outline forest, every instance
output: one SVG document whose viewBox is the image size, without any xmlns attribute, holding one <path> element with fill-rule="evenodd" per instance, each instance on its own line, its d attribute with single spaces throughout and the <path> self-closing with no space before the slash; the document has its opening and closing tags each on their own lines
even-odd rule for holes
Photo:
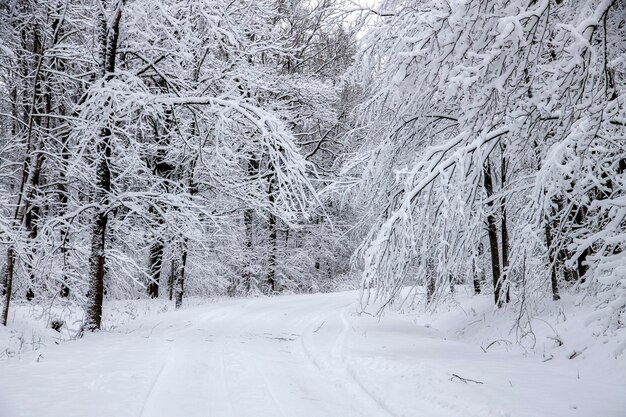
<svg viewBox="0 0 626 417">
<path fill-rule="evenodd" d="M 626 115 L 626 0 L 0 0 L 0 328 L 0 360 L 22 355 L 31 323 L 87 344 L 114 330 L 121 306 L 159 306 L 183 317 L 203 303 L 258 303 L 298 315 L 298 299 L 318 313 L 303 350 L 314 351 L 314 338 L 333 328 L 324 314 L 349 305 L 335 324 L 354 328 L 416 317 L 438 317 L 480 307 L 490 315 L 483 326 L 506 329 L 506 340 L 483 348 L 539 347 L 538 319 L 547 314 L 559 323 L 584 322 L 590 334 L 585 343 L 610 345 L 611 353 L 591 355 L 607 367 L 623 369 L 626 346 Z M 598 414 L 592 403 L 586 415 L 619 416 L 626 408 L 614 396 L 615 413 Z M 349 336 L 341 330 L 327 359 L 331 362 Z M 548 337 L 557 348 L 569 347 L 557 327 Z M 167 413 L 157 407 L 140 415 L 195 415 L 192 410 Z M 422 416 L 464 416 L 466 411 L 426 411 Z M 626 392 L 626 378 L 613 375 L 617 392 Z M 366 416 L 365 411 L 336 410 L 338 416 Z M 409 415 L 386 406 L 375 415 Z M 478 381 L 454 373 L 464 388 Z M 214 412 L 214 416 L 247 415 L 234 410 Z M 574 349 L 564 361 L 570 363 L 585 350 Z M 18 409 L 12 417 L 39 414 Z M 15 402 L 0 395 L 0 407 Z M 317 367 L 326 361 L 311 353 Z"/>
</svg>

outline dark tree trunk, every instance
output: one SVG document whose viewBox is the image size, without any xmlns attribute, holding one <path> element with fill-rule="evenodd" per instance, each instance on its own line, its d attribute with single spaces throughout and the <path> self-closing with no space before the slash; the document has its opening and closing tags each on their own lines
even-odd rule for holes
<svg viewBox="0 0 626 417">
<path fill-rule="evenodd" d="M 50 95 L 45 92 L 46 81 L 44 72 L 41 68 L 44 52 L 38 24 L 33 24 L 32 29 L 32 55 L 37 64 L 32 86 L 32 100 L 30 106 L 28 121 L 28 150 L 33 153 L 42 147 L 43 141 L 40 137 L 40 132 L 45 132 L 49 127 L 49 118 L 41 115 L 51 113 Z M 39 207 L 34 203 L 39 187 L 42 167 L 44 160 L 44 153 L 39 153 L 34 156 L 28 154 L 26 169 L 29 173 L 25 191 L 21 197 L 23 209 L 19 222 L 23 224 L 32 243 L 38 236 L 37 224 L 39 215 Z M 25 297 L 30 301 L 35 297 L 34 288 L 35 281 L 33 261 L 36 255 L 35 249 L 31 247 L 26 251 L 26 261 L 24 266 L 29 277 L 29 285 Z"/>
<path fill-rule="evenodd" d="M 267 280 L 268 292 L 273 293 L 278 291 L 276 278 L 277 260 L 277 227 L 276 223 L 277 221 L 276 216 L 271 212 L 268 217 L 269 239 L 269 268 Z M 273 183 L 271 180 L 270 183 L 268 193 L 270 205 L 273 207 L 275 200 L 273 189 Z"/>
<path fill-rule="evenodd" d="M 556 266 L 557 272 L 562 272 L 565 280 L 569 282 L 577 281 L 575 270 L 566 266 L 566 262 L 572 255 L 566 246 L 572 241 L 570 237 L 564 236 L 564 233 L 559 233 L 561 239 L 556 243 L 554 251 L 558 247 L 558 252 L 555 252 L 555 257 L 554 261 Z M 558 209 L 558 213 L 564 213 L 566 209 L 563 197 L 555 200 Z M 555 218 L 552 229 L 553 231 L 564 230 L 560 220 L 556 220 Z M 571 220 L 570 216 L 567 217 Z"/>
<path fill-rule="evenodd" d="M 177 278 L 175 286 L 176 287 L 175 296 L 175 308 L 178 309 L 182 306 L 184 291 L 185 272 L 187 259 L 187 241 L 186 238 L 183 242 L 181 250 L 181 258 L 179 270 L 177 274 Z"/>
<path fill-rule="evenodd" d="M 148 293 L 151 298 L 158 298 L 159 294 L 159 284 L 161 271 L 162 267 L 162 263 L 164 248 L 163 242 L 158 238 L 157 241 L 151 246 L 150 251 L 150 281 L 148 284 L 147 289 Z"/>
<path fill-rule="evenodd" d="M 170 267 L 170 274 L 168 280 L 168 298 L 170 301 L 173 299 L 173 295 L 174 285 L 176 281 L 176 275 L 178 267 L 176 261 L 172 259 Z"/>
<path fill-rule="evenodd" d="M 28 207 L 24 215 L 24 227 L 28 232 L 29 238 L 32 242 L 38 237 L 38 228 L 37 226 L 40 215 L 40 210 L 38 206 L 33 204 L 39 186 L 42 166 L 44 157 L 39 155 L 36 160 L 33 169 L 31 180 L 30 192 L 25 201 Z M 30 301 L 35 297 L 34 287 L 35 283 L 35 278 L 33 261 L 36 255 L 36 249 L 32 248 L 27 255 L 27 261 L 25 266 L 29 276 L 29 286 L 26 293 L 26 299 Z"/>
<path fill-rule="evenodd" d="M 427 284 L 426 282 L 427 298 L 427 303 L 429 304 L 433 301 L 436 289 L 436 276 L 435 265 L 433 259 L 428 258 L 426 262 L 426 276 Z"/>
<path fill-rule="evenodd" d="M 586 279 L 586 274 L 589 268 L 586 262 L 587 258 L 591 253 L 590 249 L 586 249 L 576 260 L 576 267 L 578 276 L 578 280 L 582 283 L 584 283 Z M 586 218 L 587 210 L 588 209 L 584 206 L 578 208 L 575 218 L 576 226 L 582 226 Z"/>
<path fill-rule="evenodd" d="M 480 269 L 476 264 L 476 255 L 472 261 L 472 271 L 473 281 L 474 293 L 477 295 L 481 293 L 481 284 L 484 280 L 484 274 L 481 267 Z M 483 252 L 483 247 L 482 243 L 479 243 L 477 256 L 482 258 Z"/>
<path fill-rule="evenodd" d="M 578 278 L 580 282 L 580 283 L 584 283 L 586 281 L 586 277 L 585 275 L 587 272 L 589 268 L 588 264 L 586 262 L 588 255 L 592 252 L 588 249 L 586 249 L 577 260 L 577 266 Z"/>
<path fill-rule="evenodd" d="M 96 220 L 92 228 L 91 255 L 90 254 L 89 265 L 90 277 L 88 295 L 88 303 L 85 321 L 85 329 L 93 331 L 101 328 L 102 308 L 104 292 L 105 264 L 105 255 L 106 229 L 108 218 L 106 211 L 100 210 L 96 216 Z"/>
<path fill-rule="evenodd" d="M 3 288 L 4 302 L 2 314 L 2 325 L 6 326 L 8 321 L 8 314 L 12 293 L 12 287 L 14 271 L 15 257 L 15 252 L 13 246 L 9 246 L 7 252 L 7 256 L 5 269 L 4 274 L 4 284 Z"/>
<path fill-rule="evenodd" d="M 167 159 L 167 151 L 170 147 L 169 133 L 172 128 L 172 122 L 173 118 L 171 110 L 166 110 L 165 125 L 162 133 L 155 122 L 154 133 L 158 147 L 155 157 L 147 163 L 152 165 L 153 173 L 164 180 L 161 188 L 165 193 L 169 193 L 169 183 L 174 167 Z M 162 267 L 164 248 L 163 237 L 157 236 L 150 249 L 150 281 L 147 286 L 147 292 L 151 298 L 158 298 L 159 294 L 160 278 Z M 150 206 L 150 215 L 155 219 L 155 222 L 160 228 L 164 222 L 163 218 L 153 206 Z M 162 90 L 166 90 L 166 85 L 161 85 Z M 166 207 L 159 207 L 162 211 L 166 211 Z"/>
<path fill-rule="evenodd" d="M 180 243 L 180 262 L 176 276 L 176 282 L 174 283 L 175 301 L 175 308 L 178 309 L 182 306 L 184 294 L 184 285 L 189 242 L 187 237 L 183 237 Z M 198 187 L 193 178 L 194 174 L 196 160 L 192 160 L 189 166 L 187 184 L 190 195 L 195 195 L 198 191 Z"/>
<path fill-rule="evenodd" d="M 490 248 L 492 273 L 495 305 L 499 308 L 504 304 L 501 296 L 502 288 L 498 241 L 498 235 L 496 219 L 493 208 L 494 204 L 492 200 L 490 200 L 493 195 L 493 185 L 491 167 L 489 160 L 486 160 L 484 168 L 484 185 L 488 201 L 487 202 L 488 213 L 487 218 L 488 235 Z"/>
<path fill-rule="evenodd" d="M 504 302 L 509 303 L 510 301 L 509 274 L 509 241 L 507 221 L 507 217 L 506 198 L 504 194 L 506 185 L 507 163 L 506 159 L 502 155 L 501 164 L 501 186 L 502 196 L 500 201 L 501 207 L 501 236 L 502 258 L 502 278 L 501 276 L 502 285 L 505 286 Z M 504 146 L 501 146 L 502 152 L 504 154 Z"/>
<path fill-rule="evenodd" d="M 106 240 L 106 230 L 108 219 L 108 199 L 111 188 L 111 173 L 110 169 L 111 155 L 111 129 L 106 127 L 101 130 L 97 147 L 97 155 L 98 161 L 96 173 L 96 190 L 94 200 L 100 204 L 92 227 L 91 252 L 89 263 L 90 271 L 88 301 L 84 328 L 91 331 L 100 330 L 102 317 L 102 306 L 105 286 L 104 282 L 106 270 L 105 252 Z M 99 39 L 101 47 L 102 70 L 101 75 L 106 78 L 110 78 L 115 69 L 115 62 L 119 32 L 119 28 L 122 12 L 122 2 L 119 0 L 109 29 L 103 10 L 99 15 L 100 21 L 100 30 Z"/>
<path fill-rule="evenodd" d="M 251 209 L 246 209 L 243 214 L 243 218 L 245 230 L 244 251 L 244 266 L 242 274 L 242 284 L 246 292 L 250 291 L 252 287 L 252 274 L 251 270 L 252 264 L 252 247 L 253 227 L 254 211 Z"/>
<path fill-rule="evenodd" d="M 59 175 L 60 178 L 58 188 L 60 207 L 60 209 L 63 215 L 67 212 L 68 204 L 68 193 L 66 175 L 67 162 L 69 158 L 69 150 L 67 146 L 68 137 L 66 136 L 63 141 L 61 154 L 62 166 Z M 61 246 L 61 251 L 63 262 L 63 269 L 62 282 L 60 292 L 60 296 L 65 298 L 70 295 L 70 289 L 68 285 L 68 278 L 66 273 L 67 257 L 68 257 L 67 242 L 69 235 L 67 226 L 63 225 L 60 230 Z"/>
<path fill-rule="evenodd" d="M 555 254 L 555 250 L 552 246 L 553 244 L 552 231 L 552 227 L 549 220 L 547 218 L 545 228 L 546 241 L 548 252 L 548 256 L 550 265 L 551 285 L 552 292 L 553 296 L 553 300 L 556 301 L 560 299 L 558 284 L 558 273 L 557 260 Z"/>
<path fill-rule="evenodd" d="M 243 287 L 247 293 L 252 289 L 254 278 L 251 269 L 254 258 L 253 253 L 253 244 L 254 210 L 249 208 L 244 210 L 243 217 L 245 230 L 244 251 L 245 260 L 242 275 L 242 281 Z M 258 175 L 259 167 L 259 162 L 255 159 L 253 154 L 249 154 L 248 164 L 247 168 L 249 177 L 254 178 Z"/>
<path fill-rule="evenodd" d="M 473 288 L 474 288 L 474 294 L 477 295 L 481 294 L 481 282 L 479 278 L 479 273 L 476 267 L 476 262 L 474 259 L 472 262 Z"/>
<path fill-rule="evenodd" d="M 60 156 L 59 179 L 57 189 L 59 201 L 59 210 L 62 217 L 67 213 L 69 204 L 67 174 L 68 161 L 70 157 L 70 153 L 68 145 L 69 137 L 71 130 L 70 125 L 65 125 L 60 133 L 61 139 Z M 65 224 L 61 226 L 60 233 L 62 261 L 62 269 L 61 288 L 58 294 L 65 299 L 70 295 L 69 279 L 66 272 L 67 270 L 68 245 L 69 233 L 68 228 Z M 57 3 L 57 15 L 61 17 L 53 25 L 58 38 L 54 40 L 55 45 L 60 37 L 66 33 L 60 26 L 64 22 L 61 20 L 65 15 L 62 11 L 62 3 Z M 66 66 L 63 60 L 55 60 L 52 64 L 53 70 L 63 74 L 66 70 Z M 63 101 L 57 104 L 59 114 L 63 116 L 69 116 L 68 111 Z M 82 99 L 77 99 L 78 103 Z"/>
</svg>

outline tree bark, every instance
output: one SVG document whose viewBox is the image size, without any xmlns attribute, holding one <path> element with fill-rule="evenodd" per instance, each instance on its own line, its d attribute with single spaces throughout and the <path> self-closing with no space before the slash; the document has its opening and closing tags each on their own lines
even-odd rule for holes
<svg viewBox="0 0 626 417">
<path fill-rule="evenodd" d="M 169 183 L 174 167 L 167 159 L 167 151 L 170 147 L 169 132 L 172 128 L 172 110 L 168 109 L 165 113 L 165 125 L 161 132 L 157 123 L 154 126 L 154 131 L 157 147 L 157 151 L 155 157 L 147 163 L 153 166 L 152 167 L 154 174 L 164 180 L 160 188 L 167 194 L 169 191 Z M 160 279 L 164 249 L 164 244 L 162 236 L 157 236 L 150 249 L 150 281 L 147 286 L 147 292 L 151 298 L 158 298 L 159 294 Z M 159 230 L 164 221 L 162 217 L 152 205 L 150 208 L 150 214 L 154 217 Z M 163 90 L 167 90 L 165 85 L 159 85 Z M 161 210 L 165 211 L 166 207 L 160 207 Z"/>
<path fill-rule="evenodd" d="M 271 211 L 268 217 L 269 239 L 269 268 L 267 282 L 268 289 L 270 293 L 274 293 L 278 291 L 276 279 L 277 259 L 277 242 L 276 217 Z M 273 189 L 273 182 L 270 180 L 268 193 L 270 205 L 273 207 L 275 200 Z"/>
<path fill-rule="evenodd" d="M 493 210 L 494 203 L 490 200 L 493 195 L 493 185 L 491 167 L 489 160 L 486 160 L 484 168 L 484 185 L 488 201 L 487 202 L 487 206 L 489 214 L 487 216 L 487 222 L 489 243 L 490 247 L 492 274 L 494 293 L 494 298 L 495 304 L 499 309 L 504 304 L 501 296 L 502 288 L 498 242 L 498 235 L 496 219 Z"/>
<path fill-rule="evenodd" d="M 69 158 L 69 150 L 67 144 L 68 136 L 63 137 L 61 156 L 62 165 L 59 174 L 59 183 L 58 188 L 60 208 L 62 214 L 64 215 L 67 211 L 69 202 L 66 176 L 67 162 Z M 70 289 L 68 285 L 69 280 L 66 273 L 67 257 L 68 257 L 67 242 L 69 235 L 68 227 L 65 224 L 61 226 L 60 234 L 61 242 L 61 251 L 63 262 L 63 269 L 62 282 L 60 292 L 60 296 L 65 298 L 70 295 Z"/>
<path fill-rule="evenodd" d="M 7 253 L 7 257 L 5 269 L 4 274 L 4 289 L 3 287 L 4 295 L 4 302 L 2 314 L 2 325 L 6 326 L 8 322 L 8 317 L 9 307 L 11 299 L 12 293 L 12 286 L 14 270 L 15 256 L 15 251 L 12 245 L 8 247 Z"/>
<path fill-rule="evenodd" d="M 162 266 L 162 261 L 163 257 L 164 247 L 163 243 L 160 238 L 157 238 L 157 241 L 151 246 L 150 251 L 150 281 L 148 284 L 147 289 L 148 293 L 151 298 L 158 298 L 159 294 L 159 285 L 160 277 Z"/>
<path fill-rule="evenodd" d="M 501 210 L 501 236 L 502 258 L 502 285 L 506 286 L 504 290 L 505 301 L 503 302 L 510 303 L 509 273 L 509 241 L 507 221 L 507 217 L 506 198 L 504 194 L 506 185 L 507 171 L 507 161 L 503 154 L 501 160 L 501 188 L 502 196 L 500 200 Z M 502 145 L 501 150 L 504 154 L 504 145 Z"/>
<path fill-rule="evenodd" d="M 481 267 L 480 269 L 476 264 L 476 255 L 472 261 L 472 269 L 473 283 L 474 291 L 475 295 L 479 295 L 481 292 L 481 284 L 484 280 L 484 274 Z M 477 256 L 482 258 L 483 252 L 483 247 L 482 243 L 479 243 Z"/>
<path fill-rule="evenodd" d="M 589 268 L 586 262 L 587 258 L 591 253 L 590 249 L 587 249 L 577 258 L 576 263 L 577 272 L 580 283 L 584 283 L 586 279 L 586 274 Z M 582 226 L 586 218 L 587 210 L 587 206 L 582 206 L 578 208 L 575 218 L 575 221 L 578 227 Z"/>
<path fill-rule="evenodd" d="M 184 293 L 184 288 L 186 265 L 188 254 L 188 238 L 183 236 L 180 246 L 180 265 L 175 284 L 175 308 L 178 309 L 182 306 Z M 187 183 L 188 191 L 191 196 L 195 195 L 198 191 L 198 187 L 194 180 L 194 173 L 196 160 L 192 160 L 189 165 Z"/>
<path fill-rule="evenodd" d="M 100 203 L 91 232 L 91 253 L 89 261 L 90 275 L 88 301 L 84 326 L 87 330 L 94 331 L 101 328 L 102 312 L 102 306 L 105 286 L 104 282 L 106 270 L 105 248 L 106 244 L 106 228 L 108 220 L 108 197 L 111 190 L 111 173 L 110 169 L 111 151 L 111 131 L 108 126 L 101 130 L 97 147 L 97 155 L 98 161 L 96 175 L 96 184 L 95 201 Z M 115 69 L 115 62 L 123 2 L 119 0 L 109 29 L 103 9 L 99 14 L 100 31 L 99 38 L 101 46 L 102 71 L 101 76 L 107 79 L 111 77 Z"/>
<path fill-rule="evenodd" d="M 182 307 L 183 298 L 184 294 L 184 289 L 185 273 L 187 258 L 187 239 L 184 239 L 181 249 L 181 258 L 180 267 L 177 276 L 175 296 L 175 308 L 178 309 Z"/>
<path fill-rule="evenodd" d="M 427 282 L 426 285 L 427 295 L 427 303 L 429 304 L 433 301 L 436 289 L 436 277 L 435 264 L 432 258 L 429 257 L 426 261 L 426 278 Z"/>
<path fill-rule="evenodd" d="M 545 231 L 547 248 L 548 250 L 548 256 L 550 265 L 551 285 L 553 300 L 556 301 L 560 299 L 558 283 L 558 279 L 557 260 L 555 255 L 555 251 L 553 247 L 552 228 L 549 219 L 546 219 Z"/>
<path fill-rule="evenodd" d="M 244 251 L 245 259 L 242 274 L 242 282 L 244 290 L 248 292 L 252 289 L 254 278 L 251 270 L 254 259 L 253 252 L 254 214 L 254 210 L 250 208 L 244 209 L 243 218 L 245 230 Z M 254 178 L 258 175 L 259 167 L 259 162 L 255 159 L 253 154 L 249 154 L 248 156 L 247 169 L 249 178 Z"/>
<path fill-rule="evenodd" d="M 175 284 L 177 275 L 176 275 L 178 267 L 176 261 L 172 259 L 170 266 L 170 274 L 168 280 L 168 298 L 170 301 L 173 299 L 174 285 Z"/>
<path fill-rule="evenodd" d="M 38 222 L 40 215 L 40 208 L 36 205 L 32 204 L 36 195 L 37 191 L 39 187 L 41 170 L 44 158 L 41 154 L 36 157 L 31 180 L 30 194 L 25 198 L 25 203 L 27 206 L 24 216 L 24 226 L 28 234 L 30 241 L 32 242 L 38 237 Z M 34 287 L 35 283 L 35 280 L 33 260 L 36 255 L 36 249 L 31 248 L 26 255 L 27 261 L 25 266 L 29 276 L 29 286 L 26 293 L 26 299 L 30 301 L 35 297 Z"/>
</svg>

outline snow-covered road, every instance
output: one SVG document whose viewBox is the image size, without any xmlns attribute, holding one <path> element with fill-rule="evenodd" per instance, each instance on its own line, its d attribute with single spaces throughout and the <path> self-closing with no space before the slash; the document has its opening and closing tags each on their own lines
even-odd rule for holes
<svg viewBox="0 0 626 417">
<path fill-rule="evenodd" d="M 128 332 L 88 335 L 82 340 L 45 350 L 27 363 L 22 360 L 1 363 L 0 416 L 50 416 L 142 416 L 146 417 L 177 416 L 261 417 L 384 416 L 386 412 L 341 370 L 342 344 L 348 329 L 345 315 L 349 313 L 354 297 L 340 294 L 321 297 L 284 297 L 272 299 L 232 300 L 150 318 L 142 323 L 139 329 L 128 328 Z M 323 330 L 324 338 L 316 338 Z"/>
<path fill-rule="evenodd" d="M 274 416 L 313 416 L 384 416 L 374 402 L 355 385 L 345 385 L 346 378 L 334 371 L 341 362 L 342 343 L 347 329 L 341 320 L 353 300 L 339 296 L 320 302 L 319 298 L 301 297 L 276 298 L 273 302 L 258 299 L 223 303 L 197 317 L 189 316 L 169 329 L 153 333 L 153 337 L 161 337 L 166 343 L 159 371 L 145 397 L 139 415 L 147 417 L 158 416 Z M 318 341 L 313 336 L 326 324 L 333 328 L 331 337 Z"/>
<path fill-rule="evenodd" d="M 83 339 L 51 347 L 20 359 L 0 361 L 0 417 L 119 417 L 142 416 L 288 417 L 505 416 L 620 416 L 626 401 L 619 398 L 624 387 L 599 379 L 577 378 L 574 372 L 586 374 L 584 364 L 575 371 L 567 360 L 546 362 L 499 352 L 487 354 L 477 347 L 446 339 L 435 329 L 417 325 L 405 317 L 396 315 L 382 320 L 355 316 L 355 293 L 339 293 L 252 299 L 230 300 L 144 318 L 114 331 L 88 335 Z M 479 380 L 484 384 L 466 383 L 450 378 L 453 373 Z"/>
</svg>

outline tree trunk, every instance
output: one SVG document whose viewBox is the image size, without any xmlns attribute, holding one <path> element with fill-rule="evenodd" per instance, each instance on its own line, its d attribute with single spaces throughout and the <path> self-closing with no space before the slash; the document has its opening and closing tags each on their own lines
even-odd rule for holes
<svg viewBox="0 0 626 417">
<path fill-rule="evenodd" d="M 502 287 L 499 255 L 498 240 L 498 235 L 496 219 L 493 210 L 494 203 L 490 200 L 493 195 L 493 185 L 491 167 L 489 160 L 486 160 L 484 168 L 484 185 L 488 201 L 487 202 L 488 212 L 487 219 L 488 235 L 490 248 L 492 273 L 495 305 L 499 308 L 504 304 L 501 296 Z"/>
<path fill-rule="evenodd" d="M 6 326 L 8 322 L 8 317 L 9 307 L 11 299 L 12 293 L 12 286 L 14 271 L 15 256 L 15 252 L 13 246 L 9 246 L 7 252 L 7 256 L 5 269 L 4 274 L 4 288 L 3 286 L 4 304 L 2 314 L 2 325 Z"/>
<path fill-rule="evenodd" d="M 427 303 L 429 304 L 433 301 L 436 289 L 436 274 L 434 261 L 429 257 L 426 261 L 426 276 L 427 284 L 426 282 L 427 298 Z"/>
<path fill-rule="evenodd" d="M 104 291 L 104 283 L 106 268 L 105 252 L 106 240 L 106 228 L 108 220 L 108 197 L 111 190 L 111 173 L 110 169 L 111 151 L 111 131 L 109 127 L 104 127 L 100 132 L 97 148 L 97 155 L 98 161 L 96 175 L 96 184 L 95 201 L 100 203 L 91 232 L 91 253 L 89 261 L 90 271 L 88 301 L 84 326 L 87 330 L 94 331 L 100 329 L 102 316 L 102 307 Z M 100 56 L 102 60 L 102 66 L 101 77 L 110 78 L 115 69 L 115 62 L 119 32 L 119 28 L 122 12 L 122 1 L 118 1 L 116 9 L 109 30 L 107 30 L 107 22 L 103 9 L 99 14 L 100 22 L 100 30 L 99 39 L 101 46 Z"/>
<path fill-rule="evenodd" d="M 250 208 L 244 209 L 243 218 L 245 230 L 244 251 L 244 265 L 242 275 L 242 281 L 243 287 L 247 293 L 252 289 L 254 278 L 251 271 L 254 260 L 253 251 L 253 242 L 254 210 Z M 248 164 L 247 168 L 249 177 L 254 178 L 258 175 L 259 167 L 259 162 L 255 159 L 253 154 L 248 154 Z"/>
<path fill-rule="evenodd" d="M 61 214 L 65 215 L 67 211 L 69 202 L 66 176 L 67 162 L 69 158 L 69 150 L 67 145 L 68 135 L 63 139 L 61 155 L 62 166 L 59 173 L 59 181 L 58 190 Z M 63 262 L 63 269 L 62 282 L 60 292 L 60 296 L 65 298 L 70 295 L 70 289 L 68 285 L 68 278 L 66 273 L 67 257 L 68 257 L 67 242 L 69 235 L 68 227 L 65 224 L 61 226 L 60 234 L 61 244 L 61 251 Z"/>
<path fill-rule="evenodd" d="M 179 270 L 177 274 L 175 300 L 175 308 L 178 309 L 182 306 L 184 291 L 185 270 L 186 266 L 187 256 L 187 239 L 184 239 L 181 250 L 181 259 L 180 266 Z"/>
<path fill-rule="evenodd" d="M 474 291 L 475 295 L 479 295 L 481 292 L 481 284 L 484 280 L 484 274 L 481 268 L 476 265 L 476 255 L 472 260 L 472 271 L 473 283 Z M 483 248 L 482 243 L 479 243 L 478 248 L 478 252 L 477 256 L 482 258 L 483 252 Z"/>
<path fill-rule="evenodd" d="M 552 292 L 553 296 L 553 300 L 556 301 L 560 299 L 558 284 L 558 274 L 557 265 L 554 248 L 552 246 L 553 242 L 552 235 L 552 228 L 549 219 L 546 219 L 545 231 L 547 248 L 548 248 L 548 256 L 550 265 L 551 283 Z"/>
<path fill-rule="evenodd" d="M 576 265 L 579 283 L 584 283 L 586 279 L 586 274 L 589 268 L 586 262 L 587 258 L 591 253 L 590 249 L 587 249 L 577 258 Z M 584 206 L 578 208 L 575 218 L 576 226 L 582 226 L 586 218 L 587 210 L 588 209 Z"/>
<path fill-rule="evenodd" d="M 154 124 L 154 134 L 156 139 L 157 151 L 154 159 L 148 162 L 152 167 L 154 174 L 164 180 L 161 188 L 164 193 L 169 193 L 169 187 L 168 182 L 175 167 L 167 161 L 167 151 L 170 147 L 169 132 L 172 128 L 172 122 L 173 118 L 171 108 L 165 111 L 165 125 L 161 132 L 157 123 Z M 147 292 L 151 298 L 158 298 L 159 294 L 160 278 L 161 273 L 164 247 L 164 243 L 161 236 L 157 236 L 155 242 L 151 245 L 150 252 L 150 281 L 147 286 Z M 158 226 L 157 233 L 164 222 L 163 218 L 152 205 L 149 211 Z M 162 211 L 166 211 L 166 207 L 159 207 Z M 161 85 L 162 90 L 166 90 L 165 86 Z"/>
<path fill-rule="evenodd" d="M 252 270 L 251 272 L 253 258 L 252 249 L 253 226 L 254 212 L 252 209 L 244 209 L 243 218 L 245 230 L 244 251 L 244 265 L 242 275 L 242 281 L 243 287 L 247 293 L 252 289 Z"/>
<path fill-rule="evenodd" d="M 477 295 L 481 294 L 481 283 L 479 277 L 479 273 L 476 267 L 476 263 L 475 258 L 472 262 L 472 268 L 473 282 L 474 294 Z"/>
<path fill-rule="evenodd" d="M 151 298 L 158 298 L 159 294 L 159 284 L 161 271 L 162 267 L 162 263 L 164 248 L 163 242 L 157 237 L 157 241 L 151 245 L 150 252 L 150 281 L 147 286 L 147 292 Z"/>
<path fill-rule="evenodd" d="M 174 282 L 175 290 L 175 308 L 179 309 L 182 305 L 184 293 L 184 288 L 186 265 L 188 254 L 188 237 L 183 237 L 180 246 L 180 264 L 175 283 Z M 188 174 L 187 185 L 189 193 L 192 196 L 198 192 L 198 187 L 194 180 L 194 173 L 196 160 L 192 160 L 189 165 Z"/>
<path fill-rule="evenodd" d="M 502 196 L 500 200 L 501 208 L 501 236 L 502 258 L 502 276 L 501 280 L 503 286 L 506 286 L 504 290 L 505 301 L 503 302 L 510 303 L 509 270 L 509 241 L 507 221 L 507 213 L 505 192 L 507 168 L 507 163 L 506 158 L 502 154 L 501 163 L 501 188 Z M 504 153 L 504 145 L 501 148 L 502 153 Z"/>
<path fill-rule="evenodd" d="M 170 274 L 168 280 L 168 298 L 170 301 L 173 299 L 173 295 L 174 285 L 176 281 L 176 275 L 178 267 L 178 266 L 175 260 L 171 260 L 170 270 Z"/>
<path fill-rule="evenodd" d="M 40 172 L 44 157 L 41 153 L 37 155 L 33 164 L 33 157 L 41 142 L 38 138 L 34 138 L 33 132 L 40 129 L 33 129 L 35 125 L 39 125 L 41 120 L 39 114 L 45 110 L 41 108 L 41 97 L 39 93 L 41 81 L 40 65 L 43 58 L 43 53 L 39 37 L 37 25 L 33 29 L 33 55 L 39 58 L 33 81 L 33 89 L 30 104 L 26 99 L 27 95 L 23 95 L 24 123 L 27 127 L 26 136 L 26 147 L 24 160 L 22 164 L 20 184 L 13 218 L 13 228 L 18 234 L 25 225 L 32 239 L 33 233 L 33 215 L 30 204 L 38 188 Z M 15 272 L 16 254 L 14 245 L 10 243 L 7 252 L 7 257 L 3 281 L 2 294 L 5 298 L 2 317 L 2 323 L 6 325 L 8 318 L 8 312 L 12 294 L 13 281 Z M 30 77 L 29 72 L 32 70 L 25 59 L 20 67 L 24 80 Z M 24 50 L 27 49 L 26 36 L 26 25 L 21 31 Z M 32 299 L 34 293 L 32 288 L 27 293 L 27 298 Z M 14 124 L 14 134 L 18 131 Z M 17 114 L 17 106 L 13 109 Z"/>
<path fill-rule="evenodd" d="M 276 216 L 271 212 L 268 217 L 269 239 L 269 268 L 267 282 L 268 289 L 270 293 L 274 293 L 278 291 L 276 279 L 277 259 L 277 243 Z M 268 193 L 270 205 L 273 207 L 275 200 L 273 189 L 273 182 L 270 181 Z"/>
<path fill-rule="evenodd" d="M 28 234 L 30 241 L 32 242 L 38 237 L 38 229 L 37 225 L 40 215 L 40 210 L 38 206 L 32 204 L 39 187 L 41 170 L 44 159 L 42 155 L 38 155 L 35 162 L 31 179 L 31 183 L 30 192 L 25 201 L 28 207 L 24 215 L 24 226 Z M 35 297 L 34 289 L 35 281 L 34 268 L 33 261 L 36 255 L 36 249 L 31 248 L 27 254 L 27 261 L 25 266 L 29 277 L 29 286 L 26 293 L 26 299 L 30 301 Z"/>
<path fill-rule="evenodd" d="M 31 108 L 32 114 L 29 118 L 29 137 L 35 132 L 46 132 L 49 127 L 48 117 L 39 115 L 51 113 L 50 95 L 45 92 L 46 79 L 45 72 L 41 70 L 44 52 L 39 30 L 39 26 L 36 24 L 32 26 L 33 43 L 32 54 L 38 63 L 33 82 L 33 88 Z M 27 207 L 23 214 L 25 228 L 32 243 L 38 236 L 37 224 L 39 215 L 39 208 L 33 203 L 39 187 L 42 167 L 44 159 L 43 153 L 38 153 L 31 168 L 30 183 L 30 190 L 24 197 L 24 203 Z M 29 277 L 29 286 L 26 293 L 26 298 L 30 301 L 35 297 L 34 288 L 35 281 L 33 261 L 36 255 L 36 249 L 30 247 L 26 254 L 25 268 Z M 34 142 L 33 150 L 43 148 L 41 139 L 36 138 Z"/>
<path fill-rule="evenodd" d="M 85 326 L 86 329 L 92 331 L 97 330 L 101 328 L 102 312 L 102 307 L 104 292 L 105 262 L 106 227 L 108 220 L 107 211 L 100 210 L 96 216 L 96 220 L 92 228 L 91 254 L 89 261 L 90 281 L 89 279 L 88 304 L 86 309 Z"/>
</svg>

